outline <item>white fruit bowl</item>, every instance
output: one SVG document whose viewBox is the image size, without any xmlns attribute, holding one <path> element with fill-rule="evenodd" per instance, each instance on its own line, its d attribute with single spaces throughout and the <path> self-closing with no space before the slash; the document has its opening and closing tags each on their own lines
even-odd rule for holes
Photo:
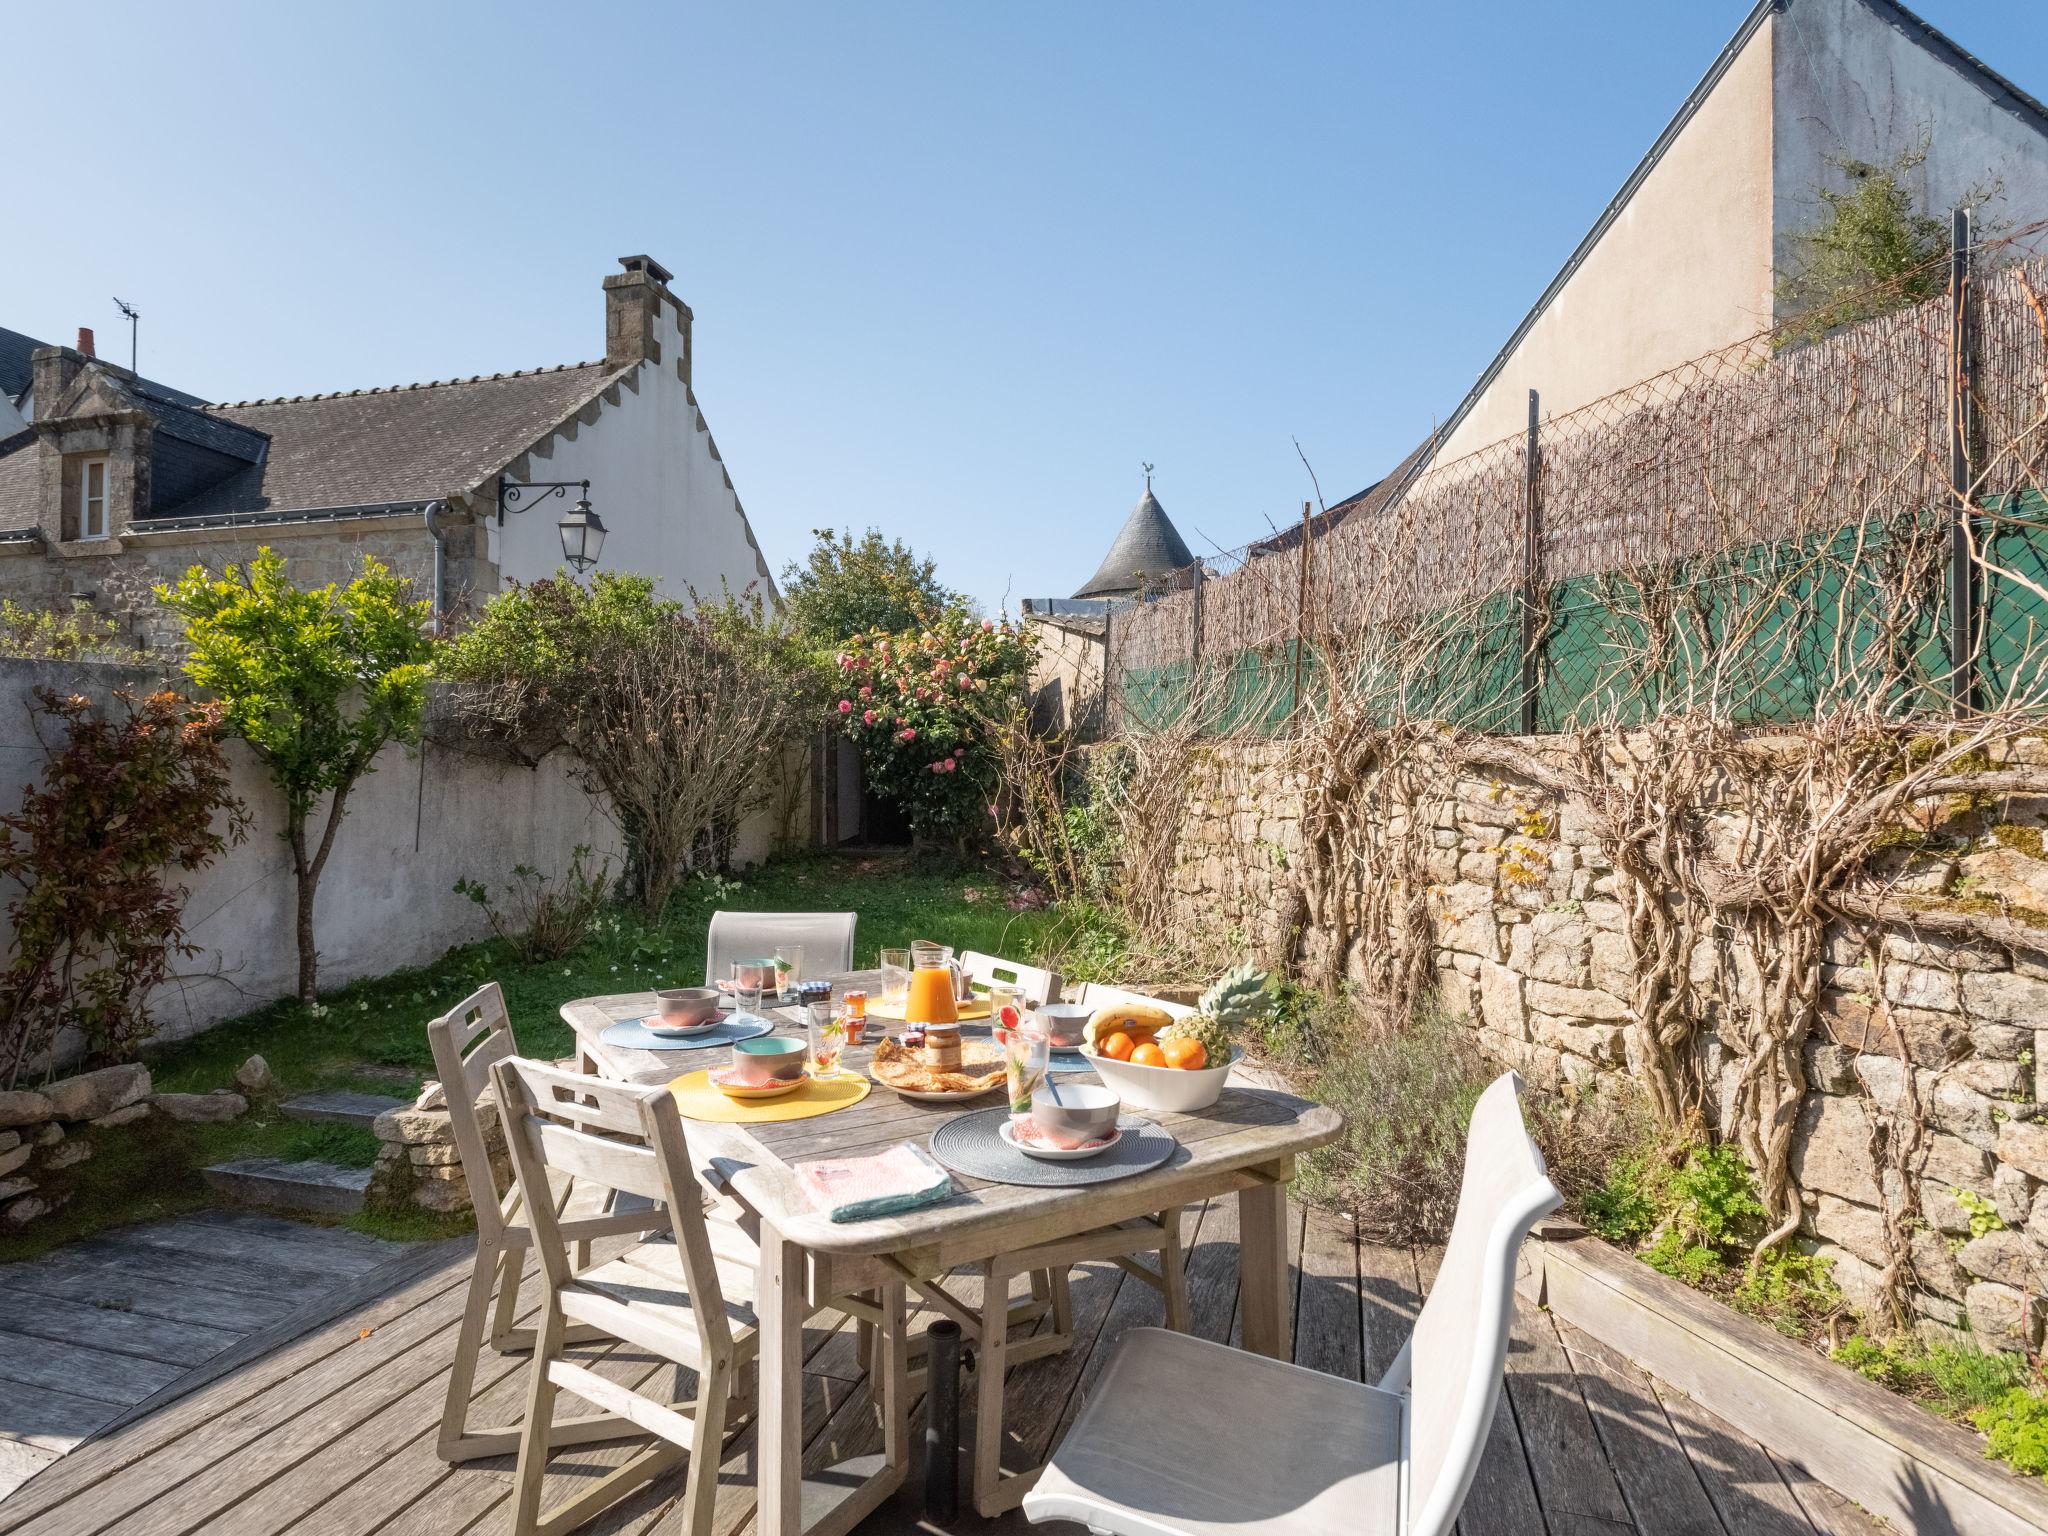
<svg viewBox="0 0 2048 1536">
<path fill-rule="evenodd" d="M 1127 1108 L 1173 1113 L 1185 1113 L 1208 1108 L 1217 1102 L 1234 1065 L 1242 1056 L 1242 1048 L 1232 1047 L 1230 1060 L 1223 1065 L 1192 1070 L 1136 1064 L 1102 1056 L 1084 1045 L 1083 1056 L 1106 1085 L 1117 1092 Z"/>
</svg>

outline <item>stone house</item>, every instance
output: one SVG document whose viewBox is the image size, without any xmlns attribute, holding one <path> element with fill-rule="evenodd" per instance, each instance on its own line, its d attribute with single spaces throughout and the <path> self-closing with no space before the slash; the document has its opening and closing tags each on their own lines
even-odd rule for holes
<svg viewBox="0 0 2048 1536">
<path fill-rule="evenodd" d="M 692 311 L 669 289 L 670 274 L 647 256 L 627 256 L 603 284 L 605 322 L 603 358 L 509 373 L 315 395 L 211 405 L 95 356 L 90 331 L 66 348 L 0 329 L 0 595 L 37 608 L 83 601 L 119 621 L 135 643 L 159 646 L 173 637 L 149 590 L 196 563 L 216 569 L 273 546 L 297 580 L 313 585 L 349 576 L 367 552 L 408 577 L 451 618 L 510 583 L 550 576 L 563 562 L 557 522 L 582 492 L 556 498 L 537 488 L 501 512 L 501 487 L 582 480 L 608 531 L 600 568 L 649 574 L 668 596 L 773 588 L 772 579 L 693 390 Z"/>
</svg>

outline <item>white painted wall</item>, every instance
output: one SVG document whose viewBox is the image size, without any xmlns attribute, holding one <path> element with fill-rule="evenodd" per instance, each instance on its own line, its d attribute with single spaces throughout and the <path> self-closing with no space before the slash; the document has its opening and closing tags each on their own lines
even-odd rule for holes
<svg viewBox="0 0 2048 1536">
<path fill-rule="evenodd" d="M 1935 214 L 1949 209 L 1975 185 L 2002 181 L 2004 194 L 1986 210 L 1991 222 L 2014 226 L 2048 216 L 2048 142 L 2030 115 L 1989 95 L 1980 79 L 1953 66 L 1862 0 L 1793 0 L 1775 22 L 1773 219 L 1777 262 L 1784 267 L 1795 257 L 1794 233 L 1811 227 L 1821 214 L 1814 183 L 1840 187 L 1844 180 L 1829 158 L 1885 163 L 1926 140 L 1929 154 L 1913 185 L 1922 207 Z M 1986 62 L 2008 74 L 2023 72 L 2016 84 L 2037 94 L 2048 86 L 2043 60 L 1988 58 Z"/>
<path fill-rule="evenodd" d="M 772 595 L 772 579 L 702 416 L 672 357 L 640 363 L 615 389 L 616 403 L 603 403 L 594 420 L 557 434 L 529 458 L 531 480 L 591 480 L 591 503 L 608 530 L 599 569 L 653 575 L 662 594 L 684 600 L 692 590 L 715 600 L 724 581 L 737 593 L 754 582 Z M 490 529 L 491 553 L 505 578 L 528 582 L 552 575 L 563 563 L 557 522 L 571 503 L 551 498 L 534 504 L 530 512 L 508 516 L 504 530 Z"/>
<path fill-rule="evenodd" d="M 501 887 L 520 863 L 557 875 L 580 843 L 620 864 L 618 835 L 599 808 L 573 781 L 560 754 L 531 769 L 430 743 L 416 756 L 388 747 L 355 792 L 321 884 L 316 907 L 323 988 L 431 962 L 451 947 L 489 936 L 482 911 L 451 888 L 463 876 Z M 296 990 L 295 894 L 279 796 L 246 747 L 229 743 L 233 787 L 253 812 L 248 838 L 189 879 L 185 912 L 189 936 L 202 952 L 173 966 L 185 979 L 164 988 L 152 1004 L 162 1038 L 180 1038 Z M 141 693 L 166 685 L 164 675 L 145 668 L 0 660 L 0 813 L 18 808 L 25 785 L 39 779 L 45 752 L 35 736 L 32 691 L 38 684 L 105 700 L 121 685 Z M 4 886 L 0 905 L 15 894 Z"/>
<path fill-rule="evenodd" d="M 1432 462 L 1439 467 L 1526 429 L 1528 390 L 1538 389 L 1545 415 L 1562 415 L 1705 353 L 1730 345 L 1770 323 L 1772 285 L 1770 247 L 1772 43 L 1769 26 L 1758 30 L 1563 288 L 1539 317 Z"/>
</svg>

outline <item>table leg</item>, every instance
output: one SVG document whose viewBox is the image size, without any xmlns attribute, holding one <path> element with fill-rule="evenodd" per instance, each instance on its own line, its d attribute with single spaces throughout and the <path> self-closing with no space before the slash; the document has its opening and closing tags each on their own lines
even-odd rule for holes
<svg viewBox="0 0 2048 1536">
<path fill-rule="evenodd" d="M 1240 1293 L 1243 1348 L 1279 1360 L 1291 1360 L 1292 1326 L 1288 1276 L 1286 1183 L 1277 1179 L 1246 1188 L 1239 1193 Z"/>
<path fill-rule="evenodd" d="M 803 1324 L 807 1309 L 805 1251 L 764 1222 L 761 1228 L 758 1286 L 759 1366 L 757 1536 L 799 1536 L 803 1528 L 801 1485 L 803 1446 Z"/>
</svg>

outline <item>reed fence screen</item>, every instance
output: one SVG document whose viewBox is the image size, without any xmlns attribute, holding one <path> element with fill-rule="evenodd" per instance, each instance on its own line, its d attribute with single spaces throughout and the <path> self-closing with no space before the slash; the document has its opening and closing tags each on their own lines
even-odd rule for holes
<svg viewBox="0 0 2048 1536">
<path fill-rule="evenodd" d="M 1974 248 L 1946 294 L 1801 345 L 1768 331 L 1565 415 L 1532 414 L 1532 429 L 1425 471 L 1384 509 L 1317 521 L 1309 536 L 1270 539 L 1208 559 L 1202 580 L 1183 575 L 1112 610 L 1103 658 L 1108 729 L 1132 731 L 1194 721 L 1208 735 L 1276 734 L 1340 678 L 1377 694 L 1385 710 L 1483 731 L 1553 731 L 1708 708 L 1744 724 L 1800 720 L 1849 698 L 1903 716 L 2042 697 L 2048 606 L 2048 265 L 2026 247 L 2042 230 L 2026 234 Z"/>
</svg>

